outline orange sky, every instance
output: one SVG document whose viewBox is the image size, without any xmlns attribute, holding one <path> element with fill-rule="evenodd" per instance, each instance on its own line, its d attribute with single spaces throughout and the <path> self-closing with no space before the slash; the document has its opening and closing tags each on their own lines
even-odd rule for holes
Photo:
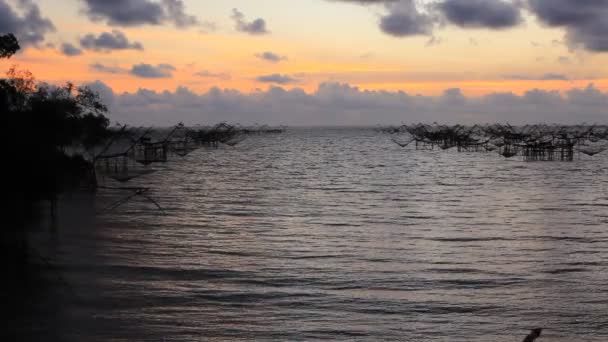
<svg viewBox="0 0 608 342">
<path fill-rule="evenodd" d="M 119 92 L 133 92 L 140 88 L 156 90 L 173 90 L 180 85 L 202 93 L 212 87 L 237 89 L 243 92 L 251 92 L 277 85 L 287 88 L 299 87 L 311 93 L 323 82 L 342 82 L 365 89 L 403 90 L 409 93 L 430 95 L 439 94 L 448 88 L 461 88 L 464 94 L 475 96 L 495 92 L 512 92 L 520 94 L 534 88 L 564 91 L 571 88 L 584 87 L 591 83 L 601 90 L 608 91 L 608 53 L 595 53 L 571 49 L 563 43 L 564 31 L 559 28 L 545 28 L 529 15 L 520 27 L 498 31 L 477 29 L 467 30 L 446 26 L 433 33 L 438 43 L 429 47 L 429 37 L 396 38 L 382 33 L 378 28 L 378 18 L 385 10 L 383 6 L 356 6 L 319 0 L 293 0 L 291 8 L 282 0 L 261 0 L 256 7 L 249 1 L 185 1 L 186 9 L 202 21 L 213 21 L 216 31 L 202 33 L 200 28 L 179 29 L 170 25 L 156 26 L 115 27 L 102 22 L 94 22 L 82 15 L 83 5 L 78 1 L 62 1 L 40 0 L 39 4 L 43 13 L 53 21 L 57 30 L 47 38 L 56 48 L 29 48 L 11 60 L 0 62 L 0 68 L 5 70 L 14 63 L 33 72 L 39 80 L 57 83 L 68 81 L 83 83 L 100 80 Z M 131 42 L 140 42 L 144 47 L 144 51 L 134 50 L 105 52 L 85 51 L 82 55 L 67 57 L 56 49 L 64 42 L 78 46 L 78 39 L 88 33 L 98 34 L 115 29 L 122 31 Z M 253 36 L 237 31 L 230 16 L 232 8 L 238 8 L 250 19 L 264 17 L 270 31 L 267 35 Z M 141 63 L 153 65 L 169 64 L 176 68 L 170 78 L 141 78 L 129 73 L 132 66 Z M 282 84 L 259 82 L 256 77 L 277 74 L 295 79 L 293 83 Z M 274 63 L 255 57 L 266 50 L 286 58 Z M 94 71 L 90 66 L 97 63 L 123 71 L 115 74 Z M 541 80 L 547 75 L 558 75 L 568 80 Z M 222 77 L 203 77 L 194 75 L 203 71 Z M 294 16 L 293 8 L 298 8 L 299 14 Z"/>
</svg>

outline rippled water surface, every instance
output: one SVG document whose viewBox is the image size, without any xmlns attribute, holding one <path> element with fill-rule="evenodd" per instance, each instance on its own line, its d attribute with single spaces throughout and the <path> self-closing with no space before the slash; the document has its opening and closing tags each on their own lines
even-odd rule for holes
<svg viewBox="0 0 608 342">
<path fill-rule="evenodd" d="M 168 164 L 160 171 L 135 181 L 153 188 L 152 197 L 163 206 L 167 215 L 161 215 L 149 202 L 139 198 L 93 222 L 67 217 L 55 237 L 39 233 L 51 261 L 68 285 L 55 294 L 58 308 L 51 323 L 58 337 L 67 341 L 292 341 L 296 340 L 421 341 L 521 341 L 531 327 L 544 327 L 547 341 L 608 341 L 608 159 L 601 155 L 572 162 L 527 163 L 517 159 L 507 160 L 493 153 L 465 153 L 403 149 L 372 129 L 294 129 L 285 134 L 251 137 L 236 148 L 202 149 Z M 120 196 L 103 190 L 94 203 L 98 208 Z"/>
</svg>

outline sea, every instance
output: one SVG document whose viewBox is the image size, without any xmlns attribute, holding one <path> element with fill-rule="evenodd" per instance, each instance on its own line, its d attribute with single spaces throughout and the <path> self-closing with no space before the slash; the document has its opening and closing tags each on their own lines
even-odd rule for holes
<svg viewBox="0 0 608 342">
<path fill-rule="evenodd" d="M 521 157 L 506 159 L 495 152 L 461 152 L 454 150 L 416 150 L 413 145 L 403 148 L 375 128 L 292 128 L 281 134 L 252 135 L 234 147 L 204 148 L 152 167 L 157 171 L 125 183 L 109 184 L 94 195 L 69 195 L 61 199 L 57 223 L 43 225 L 31 233 L 32 246 L 48 280 L 38 287 L 15 321 L 23 341 L 522 341 L 532 328 L 544 328 L 540 341 L 608 341 L 608 152 L 591 157 L 577 156 L 573 162 L 524 162 Z M 133 186 L 149 189 L 141 196 L 133 196 Z"/>
</svg>

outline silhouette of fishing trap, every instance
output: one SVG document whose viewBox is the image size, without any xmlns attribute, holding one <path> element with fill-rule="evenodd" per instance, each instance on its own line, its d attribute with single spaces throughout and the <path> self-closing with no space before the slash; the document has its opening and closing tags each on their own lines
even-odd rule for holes
<svg viewBox="0 0 608 342">
<path fill-rule="evenodd" d="M 400 146 L 405 147 L 415 141 L 415 150 L 432 150 L 436 148 L 444 150 L 456 147 L 458 152 L 495 152 L 506 158 L 520 156 L 526 161 L 573 161 L 577 152 L 587 156 L 593 156 L 608 149 L 608 126 L 592 125 L 579 125 L 573 126 L 540 124 L 515 127 L 508 124 L 504 125 L 495 124 L 482 126 L 440 125 L 415 124 L 384 128 L 383 131 L 391 135 L 391 140 Z"/>
<path fill-rule="evenodd" d="M 132 136 L 135 132 L 128 132 L 125 125 L 108 143 L 104 148 L 94 159 L 94 166 L 96 173 L 98 183 L 105 184 L 106 177 L 121 183 L 155 172 L 156 170 L 148 168 L 142 168 L 139 164 L 149 165 L 152 158 L 156 158 L 155 155 L 147 154 L 148 159 L 141 160 L 146 157 L 145 145 L 149 129 L 140 135 L 137 139 L 133 140 Z"/>
<path fill-rule="evenodd" d="M 147 186 L 124 186 L 123 184 L 158 171 L 162 169 L 162 165 L 172 160 L 171 156 L 184 157 L 203 146 L 217 147 L 221 144 L 235 146 L 245 140 L 247 135 L 256 134 L 275 134 L 284 132 L 285 128 L 272 128 L 268 126 L 257 126 L 249 128 L 222 123 L 209 127 L 197 126 L 193 128 L 188 128 L 181 123 L 169 129 L 133 128 L 122 127 L 114 133 L 107 143 L 96 155 L 93 159 L 95 184 L 97 189 L 113 190 L 129 193 L 103 209 L 111 211 L 120 207 L 136 197 L 141 197 L 154 204 L 159 210 L 163 211 L 162 207 L 151 196 L 152 189 Z"/>
<path fill-rule="evenodd" d="M 111 211 L 128 202 L 135 197 L 142 197 L 152 203 L 163 213 L 162 207 L 155 200 L 150 197 L 150 188 L 142 186 L 107 186 L 106 177 L 120 183 L 125 183 L 137 178 L 159 171 L 149 166 L 154 163 L 166 163 L 169 148 L 168 143 L 172 133 L 178 128 L 173 129 L 162 141 L 152 141 L 152 129 L 147 129 L 142 132 L 137 129 L 128 132 L 125 125 L 108 143 L 101 152 L 95 157 L 94 166 L 98 181 L 101 185 L 99 189 L 126 191 L 130 193 L 120 198 L 106 208 L 102 212 Z"/>
<path fill-rule="evenodd" d="M 99 187 L 103 189 L 115 191 L 128 192 L 128 194 L 121 197 L 110 204 L 106 206 L 100 211 L 98 213 L 102 214 L 105 213 L 110 212 L 124 205 L 129 202 L 136 197 L 140 197 L 144 199 L 150 203 L 154 204 L 157 209 L 163 214 L 165 214 L 165 211 L 157 201 L 152 198 L 149 194 L 152 189 L 145 187 Z"/>
</svg>

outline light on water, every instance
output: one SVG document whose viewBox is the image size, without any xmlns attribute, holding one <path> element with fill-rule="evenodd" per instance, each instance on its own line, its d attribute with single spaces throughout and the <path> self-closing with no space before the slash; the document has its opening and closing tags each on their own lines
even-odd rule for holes
<svg viewBox="0 0 608 342">
<path fill-rule="evenodd" d="M 403 149 L 381 133 L 368 129 L 293 129 L 284 134 L 254 136 L 238 146 L 198 150 L 156 172 L 133 180 L 151 188 L 154 199 L 163 206 L 166 215 L 161 215 L 148 200 L 137 199 L 90 222 L 73 219 L 62 221 L 62 232 L 51 241 L 46 232 L 35 235 L 71 287 L 56 293 L 57 314 L 53 322 L 64 341 L 257 341 L 284 340 L 519 341 L 533 328 L 543 327 L 543 341 L 606 341 L 608 337 L 608 211 L 608 159 L 602 155 L 583 157 L 572 162 L 532 163 L 498 157 L 495 153 L 456 153 L 441 150 L 417 151 L 411 146 Z M 101 192 L 97 207 L 121 195 Z M 67 202 L 62 211 L 74 210 Z"/>
</svg>

